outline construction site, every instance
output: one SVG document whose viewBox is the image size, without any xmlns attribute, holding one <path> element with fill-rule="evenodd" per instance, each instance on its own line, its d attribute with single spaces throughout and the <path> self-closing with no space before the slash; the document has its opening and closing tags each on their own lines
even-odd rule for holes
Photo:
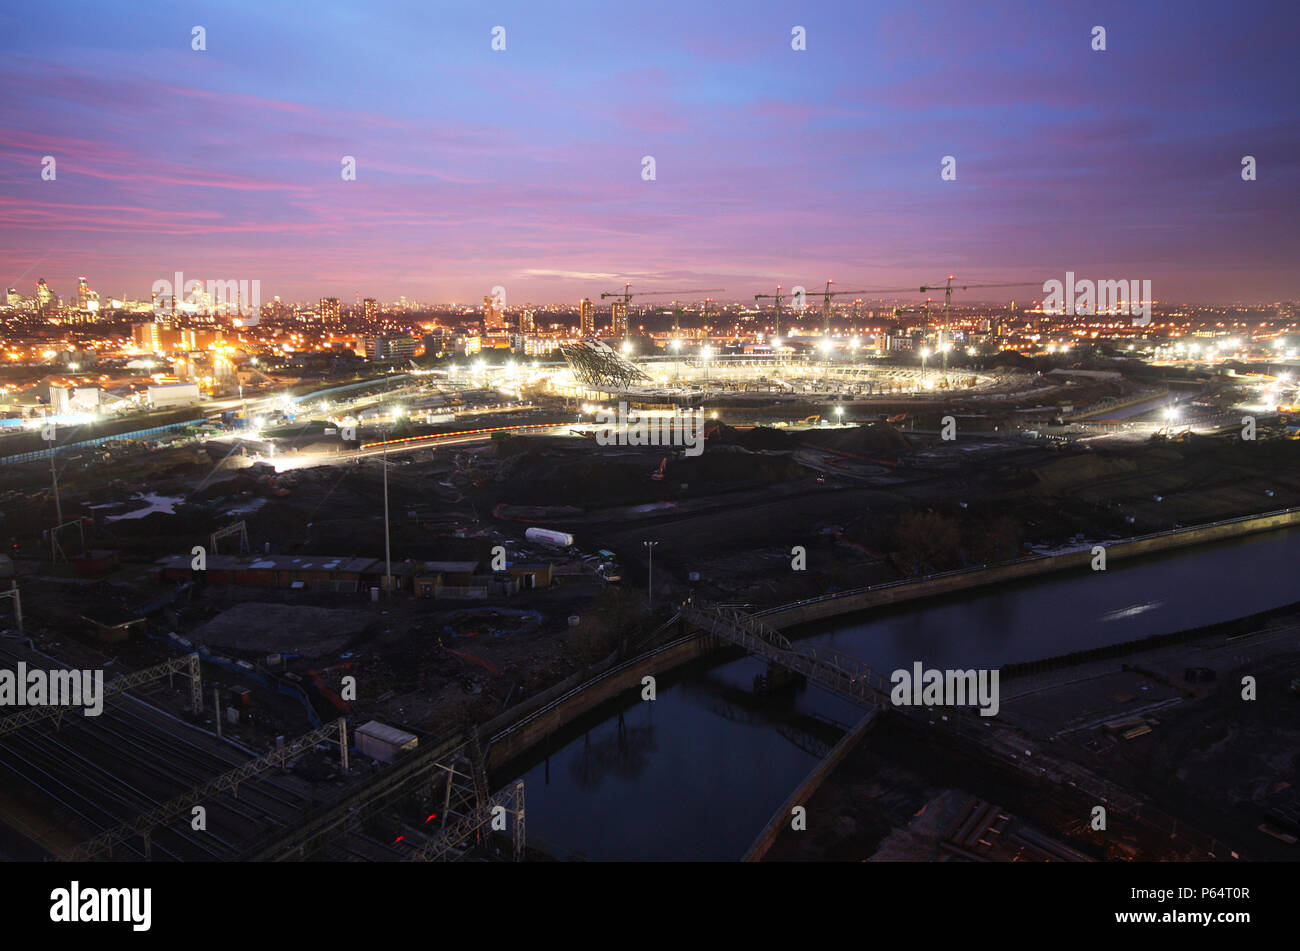
<svg viewBox="0 0 1300 951">
<path fill-rule="evenodd" d="M 244 858 L 273 838 L 282 857 L 386 860 L 406 856 L 537 857 L 522 837 L 522 792 L 492 742 L 584 678 L 680 635 L 682 602 L 739 604 L 755 611 L 873 585 L 903 585 L 920 578 L 1300 506 L 1293 431 L 1282 414 L 1260 414 L 1255 439 L 1243 441 L 1233 418 L 1253 390 L 1212 376 L 1178 381 L 1065 365 L 952 371 L 827 354 L 823 360 L 758 357 L 637 359 L 591 342 L 564 352 L 565 365 L 393 379 L 299 406 L 245 431 L 214 419 L 149 440 L 58 444 L 0 467 L 9 591 L 8 661 L 104 670 L 108 687 L 122 679 L 102 718 L 45 716 L 5 734 L 5 821 L 18 853 L 61 857 Z M 703 451 L 605 440 L 596 422 L 601 411 L 620 402 L 646 413 L 699 419 Z M 315 831 L 295 843 L 304 815 L 334 817 Z M 210 834 L 189 827 L 201 805 Z"/>
</svg>

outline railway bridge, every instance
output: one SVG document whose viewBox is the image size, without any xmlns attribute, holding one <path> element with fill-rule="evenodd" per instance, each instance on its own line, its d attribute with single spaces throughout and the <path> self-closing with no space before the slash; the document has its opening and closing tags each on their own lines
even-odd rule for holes
<svg viewBox="0 0 1300 951">
<path fill-rule="evenodd" d="M 796 647 L 776 629 L 739 609 L 708 605 L 690 604 L 683 606 L 680 616 L 687 624 L 734 644 L 771 662 L 803 675 L 810 681 L 867 709 L 869 715 L 890 704 L 889 682 L 863 661 L 833 649 L 816 645 Z"/>
</svg>

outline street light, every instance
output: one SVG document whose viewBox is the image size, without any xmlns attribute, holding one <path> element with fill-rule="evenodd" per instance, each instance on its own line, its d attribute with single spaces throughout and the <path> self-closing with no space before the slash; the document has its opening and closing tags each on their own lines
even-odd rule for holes
<svg viewBox="0 0 1300 951">
<path fill-rule="evenodd" d="M 382 456 L 383 474 L 384 518 L 385 548 L 385 579 L 386 599 L 391 600 L 392 590 L 389 506 L 388 489 L 387 438 L 391 433 L 391 426 L 385 433 L 385 443 Z"/>
<path fill-rule="evenodd" d="M 652 610 L 652 581 L 653 559 L 653 548 L 660 543 L 657 541 L 644 541 L 643 544 L 647 549 L 648 553 L 648 570 L 647 593 L 647 610 Z"/>
</svg>

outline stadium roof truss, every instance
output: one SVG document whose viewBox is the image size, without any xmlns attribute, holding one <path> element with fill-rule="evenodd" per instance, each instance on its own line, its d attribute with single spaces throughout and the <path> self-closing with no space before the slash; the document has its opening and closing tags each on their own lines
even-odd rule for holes
<svg viewBox="0 0 1300 951">
<path fill-rule="evenodd" d="M 625 388 L 635 383 L 650 381 L 646 374 L 603 342 L 593 340 L 583 340 L 573 345 L 560 347 L 561 352 L 577 380 L 589 386 L 602 387 Z"/>
</svg>

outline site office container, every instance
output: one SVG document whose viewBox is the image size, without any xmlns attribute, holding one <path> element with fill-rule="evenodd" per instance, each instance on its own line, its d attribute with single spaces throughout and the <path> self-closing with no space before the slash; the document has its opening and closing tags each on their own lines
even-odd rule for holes
<svg viewBox="0 0 1300 951">
<path fill-rule="evenodd" d="M 553 573 L 551 564 L 535 563 L 509 565 L 508 570 L 511 575 L 519 580 L 522 587 L 527 588 L 546 588 L 551 585 L 553 578 Z"/>
<path fill-rule="evenodd" d="M 390 726 L 372 720 L 355 730 L 353 735 L 357 748 L 362 754 L 382 762 L 390 763 L 403 751 L 414 749 L 418 746 L 418 737 L 414 735 Z"/>
</svg>

